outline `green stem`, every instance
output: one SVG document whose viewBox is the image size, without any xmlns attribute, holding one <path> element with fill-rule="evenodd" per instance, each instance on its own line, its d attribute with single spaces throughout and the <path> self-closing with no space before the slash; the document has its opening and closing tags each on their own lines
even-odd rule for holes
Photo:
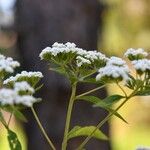
<svg viewBox="0 0 150 150">
<path fill-rule="evenodd" d="M 81 150 L 87 143 L 92 137 L 93 135 L 96 131 L 98 129 L 107 121 L 109 120 L 111 116 L 112 116 L 126 103 L 132 96 L 132 94 L 124 100 L 115 110 L 107 115 L 104 119 L 103 121 L 102 119 L 101 123 L 100 121 L 94 130 L 92 132 L 80 145 L 77 149 L 77 150 Z"/>
<path fill-rule="evenodd" d="M 127 94 L 126 93 L 119 83 L 117 81 L 116 83 L 120 89 L 121 89 L 127 99 Z"/>
<path fill-rule="evenodd" d="M 107 85 L 103 85 L 103 86 L 98 87 L 84 93 L 77 96 L 76 95 L 76 99 L 79 99 L 81 97 L 94 92 L 106 86 Z"/>
<path fill-rule="evenodd" d="M 69 102 L 69 104 L 67 112 L 66 122 L 65 127 L 64 136 L 62 144 L 62 150 L 66 150 L 67 146 L 68 138 L 68 133 L 69 131 L 71 118 L 72 110 L 75 98 L 76 90 L 76 84 L 75 82 L 72 86 L 72 91 L 71 96 Z"/>
<path fill-rule="evenodd" d="M 51 146 L 52 150 L 56 150 L 56 149 L 53 144 L 51 140 L 49 138 L 41 123 L 33 107 L 31 107 L 32 112 L 39 126 L 39 127 L 43 134 L 45 138 L 49 144 Z"/>
</svg>

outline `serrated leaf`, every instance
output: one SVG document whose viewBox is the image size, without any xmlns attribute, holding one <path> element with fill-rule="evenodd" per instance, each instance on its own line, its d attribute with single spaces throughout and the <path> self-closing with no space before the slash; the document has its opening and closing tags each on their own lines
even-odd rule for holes
<svg viewBox="0 0 150 150">
<path fill-rule="evenodd" d="M 9 144 L 11 150 L 22 150 L 22 147 L 20 141 L 19 141 L 17 136 L 16 133 L 9 129 L 7 130 L 8 132 L 8 136 L 7 137 Z"/>
<path fill-rule="evenodd" d="M 84 136 L 88 136 L 97 128 L 94 126 L 87 126 L 83 127 L 79 126 L 75 126 L 69 133 L 68 135 L 68 139 L 70 139 L 76 137 Z M 108 138 L 103 132 L 98 129 L 97 129 L 93 135 L 91 136 L 94 138 L 96 138 L 102 140 L 108 140 Z"/>
</svg>

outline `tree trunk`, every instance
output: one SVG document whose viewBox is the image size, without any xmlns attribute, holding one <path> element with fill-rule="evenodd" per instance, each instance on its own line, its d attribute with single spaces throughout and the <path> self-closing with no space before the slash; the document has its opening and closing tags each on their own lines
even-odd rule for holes
<svg viewBox="0 0 150 150">
<path fill-rule="evenodd" d="M 68 81 L 63 77 L 53 72 L 48 71 L 47 63 L 40 61 L 39 54 L 46 46 L 51 46 L 55 41 L 64 43 L 69 41 L 77 44 L 77 46 L 88 50 L 95 49 L 97 48 L 97 38 L 98 30 L 101 31 L 101 18 L 102 8 L 97 0 L 29 0 L 17 0 L 16 5 L 16 22 L 15 27 L 18 34 L 18 41 L 17 45 L 20 53 L 23 67 L 23 69 L 29 70 L 40 71 L 44 74 L 44 86 L 39 94 L 44 100 L 37 106 L 37 110 L 41 120 L 45 128 L 49 135 L 53 140 L 58 149 L 60 149 L 60 145 L 62 141 L 63 134 L 66 116 L 66 111 L 68 103 L 68 99 L 70 94 L 70 86 Z M 93 125 L 98 123 L 98 121 L 106 116 L 106 112 L 102 110 L 93 108 L 85 102 L 81 102 L 77 104 L 76 103 L 73 111 L 73 115 L 72 122 L 71 126 L 78 125 Z M 30 113 L 28 123 L 25 127 L 28 139 L 28 150 L 34 150 L 32 149 L 41 150 L 46 150 L 49 148 L 45 140 L 44 140 L 32 115 Z M 88 149 L 101 150 L 109 150 L 110 148 L 109 142 L 103 141 L 94 140 L 92 139 L 86 147 Z M 68 149 L 72 150 L 84 139 L 78 138 L 69 142 L 69 147 Z M 80 93 L 95 86 L 96 85 L 79 85 L 78 92 Z M 99 92 L 95 93 L 102 97 L 106 97 L 106 91 L 104 89 Z M 103 128 L 103 131 L 108 135 L 108 124 L 107 122 Z"/>
</svg>

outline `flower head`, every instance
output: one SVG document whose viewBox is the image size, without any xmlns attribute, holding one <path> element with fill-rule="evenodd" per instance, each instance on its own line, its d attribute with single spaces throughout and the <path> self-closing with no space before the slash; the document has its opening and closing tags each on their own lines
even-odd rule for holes
<svg viewBox="0 0 150 150">
<path fill-rule="evenodd" d="M 30 83 L 31 86 L 32 84 L 32 86 L 36 84 L 43 76 L 41 72 L 33 72 L 29 71 L 31 72 L 23 71 L 21 73 L 16 75 L 17 76 L 12 76 L 9 78 L 5 80 L 4 81 L 3 83 L 7 85 L 8 84 L 15 84 L 13 83 L 20 81 L 18 82 L 22 81 L 26 81 Z"/>
<path fill-rule="evenodd" d="M 141 48 L 135 49 L 131 48 L 127 50 L 124 55 L 130 59 L 128 60 L 132 60 L 130 61 L 135 60 L 142 59 L 147 57 L 148 55 L 148 53 L 144 51 L 145 50 Z"/>
<path fill-rule="evenodd" d="M 120 81 L 125 80 L 125 81 L 129 80 L 129 75 L 128 77 L 129 69 L 127 67 L 123 67 L 115 66 L 108 65 L 104 67 L 99 69 L 99 72 L 97 76 L 96 77 L 97 82 L 99 80 L 111 81 L 112 79 L 112 81 L 116 80 Z"/>
<path fill-rule="evenodd" d="M 97 82 L 99 80 L 103 80 L 107 82 L 112 81 L 120 81 L 124 80 L 125 81 L 129 80 L 129 75 L 128 77 L 129 71 L 129 69 L 125 62 L 125 61 L 120 58 L 116 57 L 114 57 L 114 56 L 110 58 L 107 62 L 106 66 L 99 69 L 98 74 L 96 77 Z"/>
<path fill-rule="evenodd" d="M 18 61 L 14 61 L 11 57 L 7 57 L 7 58 L 3 55 L 0 54 L 0 72 L 11 73 L 13 73 L 15 68 L 20 66 L 20 63 Z"/>
<path fill-rule="evenodd" d="M 150 72 L 150 60 L 146 59 L 139 59 L 141 60 L 136 60 L 132 61 L 132 63 L 135 69 L 136 69 L 138 73 L 149 72 Z"/>
<path fill-rule="evenodd" d="M 53 47 L 48 47 L 43 50 L 42 51 L 40 54 L 40 58 L 43 59 L 50 61 L 58 65 L 59 64 L 70 64 L 74 66 L 75 67 L 84 67 L 85 64 L 86 68 L 89 64 L 89 68 L 93 68 L 93 66 L 97 68 L 100 67 L 104 66 L 106 63 L 107 59 L 105 55 L 99 52 L 95 51 L 88 51 L 81 48 L 75 47 L 77 46 L 73 43 L 68 42 L 64 44 L 63 43 L 59 43 L 55 42 L 52 46 Z M 76 65 L 75 63 L 76 61 Z"/>
<path fill-rule="evenodd" d="M 22 105 L 27 107 L 31 107 L 35 102 L 39 101 L 39 99 L 34 97 L 31 95 L 29 95 L 34 93 L 34 89 L 26 82 L 24 81 L 22 82 L 18 82 L 14 84 L 14 88 L 11 89 L 5 88 L 0 89 L 0 103 L 2 106 L 11 105 Z M 23 94 L 21 93 L 24 92 Z"/>
<path fill-rule="evenodd" d="M 127 65 L 126 64 L 126 62 L 122 59 L 118 57 L 113 56 L 107 61 L 107 65 L 121 66 Z"/>
<path fill-rule="evenodd" d="M 14 90 L 10 89 L 8 89 L 4 88 L 0 90 L 0 104 L 3 105 L 13 105 L 14 103 L 15 98 L 16 100 L 17 94 Z"/>
<path fill-rule="evenodd" d="M 20 81 L 22 82 L 15 82 L 14 86 L 14 90 L 17 92 L 27 92 L 31 94 L 33 94 L 35 92 L 34 88 L 29 85 L 28 82 L 24 81 Z"/>
<path fill-rule="evenodd" d="M 75 53 L 79 50 L 78 49 L 74 43 L 67 42 L 66 44 L 56 42 L 51 46 L 53 47 L 47 47 L 43 50 L 42 51 L 39 56 L 40 56 L 41 59 L 45 59 L 48 60 L 52 58 L 53 57 L 55 57 L 60 54 Z"/>
<path fill-rule="evenodd" d="M 77 58 L 77 66 L 80 67 L 86 64 L 91 64 L 90 60 L 84 58 L 80 56 L 77 56 L 76 60 Z"/>
</svg>

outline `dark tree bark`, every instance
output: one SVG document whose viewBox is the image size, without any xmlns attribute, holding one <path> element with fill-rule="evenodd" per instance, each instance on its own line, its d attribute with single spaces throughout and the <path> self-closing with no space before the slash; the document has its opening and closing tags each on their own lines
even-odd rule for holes
<svg viewBox="0 0 150 150">
<path fill-rule="evenodd" d="M 70 86 L 68 81 L 63 77 L 55 73 L 48 70 L 47 64 L 39 60 L 39 54 L 43 48 L 47 46 L 51 46 L 55 41 L 64 43 L 68 41 L 76 43 L 78 46 L 88 50 L 95 49 L 97 48 L 97 38 L 98 30 L 101 30 L 101 21 L 100 16 L 103 10 L 101 6 L 97 0 L 29 0 L 17 0 L 16 5 L 16 23 L 15 27 L 18 34 L 18 41 L 17 45 L 20 52 L 23 68 L 27 70 L 34 70 L 41 71 L 44 75 L 44 80 L 43 78 L 44 86 L 40 92 L 40 96 L 44 99 L 37 107 L 38 113 L 43 124 L 49 135 L 57 146 L 57 149 L 60 149 L 60 144 L 62 140 L 66 115 L 66 111 L 68 103 L 67 99 L 69 98 L 70 92 Z M 77 125 L 94 125 L 98 123 L 98 121 L 106 116 L 106 112 L 102 110 L 98 109 L 93 109 L 89 104 L 82 102 L 74 105 L 72 122 L 72 126 Z M 29 122 L 25 127 L 28 139 L 28 150 L 47 150 L 48 146 L 46 142 L 43 138 L 32 115 L 30 115 Z M 107 150 L 111 149 L 109 143 L 105 141 L 92 140 L 86 145 L 87 149 L 100 150 L 98 149 Z M 72 150 L 84 139 L 77 138 L 69 142 L 69 147 L 68 149 Z M 96 85 L 79 85 L 78 92 L 81 93 L 86 90 L 95 86 Z M 102 97 L 106 97 L 106 92 L 104 88 L 102 91 L 95 93 Z M 108 135 L 108 124 L 107 122 L 103 128 L 103 131 Z"/>
</svg>

